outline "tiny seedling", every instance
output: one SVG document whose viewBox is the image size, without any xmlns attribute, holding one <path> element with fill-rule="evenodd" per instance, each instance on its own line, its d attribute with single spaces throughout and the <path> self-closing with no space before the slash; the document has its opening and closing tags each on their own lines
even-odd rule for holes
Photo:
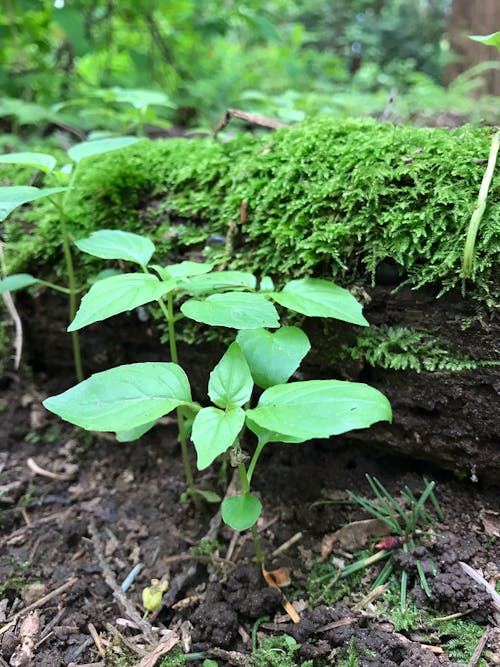
<svg viewBox="0 0 500 667">
<path fill-rule="evenodd" d="M 4 271 L 0 271 L 0 294 L 25 288 L 37 284 L 41 284 L 68 295 L 69 301 L 69 320 L 73 320 L 76 315 L 78 290 L 76 283 L 70 240 L 68 229 L 67 202 L 68 193 L 77 186 L 78 165 L 82 159 L 119 149 L 139 140 L 135 137 L 116 137 L 83 142 L 75 145 L 68 150 L 67 155 L 71 162 L 56 170 L 57 160 L 49 154 L 23 152 L 0 155 L 0 164 L 11 164 L 31 166 L 47 175 L 51 174 L 62 186 L 46 188 L 41 188 L 30 186 L 12 186 L 0 187 L 0 222 L 6 219 L 9 214 L 22 205 L 47 197 L 57 211 L 60 228 L 61 241 L 66 268 L 67 287 L 39 279 L 29 274 L 24 273 L 5 276 Z M 75 330 L 72 335 L 74 365 L 77 381 L 83 381 L 83 372 L 78 334 Z"/>
<path fill-rule="evenodd" d="M 407 502 L 408 507 L 404 507 L 391 495 L 377 478 L 366 475 L 369 484 L 377 500 L 372 501 L 349 492 L 349 497 L 376 518 L 388 525 L 391 529 L 391 536 L 385 538 L 377 545 L 382 548 L 370 556 L 359 560 L 345 568 L 340 574 L 341 579 L 380 561 L 386 560 L 385 564 L 373 585 L 374 588 L 385 583 L 391 575 L 394 568 L 393 557 L 396 549 L 401 548 L 406 553 L 415 549 L 420 526 L 431 526 L 435 521 L 435 517 L 424 507 L 426 502 L 430 501 L 438 519 L 443 521 L 443 514 L 434 493 L 435 482 L 425 480 L 426 485 L 420 497 L 416 498 L 409 488 L 405 486 L 401 494 Z M 407 590 L 408 584 L 408 572 L 404 570 L 401 572 L 400 589 L 400 605 L 402 610 L 406 609 Z M 421 586 L 426 595 L 430 598 L 430 591 L 426 576 L 421 562 L 417 558 L 416 566 Z"/>
<path fill-rule="evenodd" d="M 260 501 L 250 490 L 251 480 L 258 460 L 266 444 L 276 442 L 300 443 L 316 438 L 325 438 L 354 429 L 367 427 L 377 421 L 392 419 L 389 401 L 377 390 L 365 384 L 332 380 L 288 382 L 311 347 L 308 338 L 301 329 L 291 326 L 280 327 L 280 316 L 275 304 L 305 316 L 334 318 L 362 326 L 367 325 L 359 304 L 350 292 L 325 280 L 307 278 L 289 281 L 280 291 L 276 290 L 270 278 L 263 278 L 258 286 L 255 275 L 239 271 L 215 271 L 213 265 L 186 261 L 165 267 L 150 263 L 155 247 L 150 240 L 134 234 L 112 230 L 101 230 L 76 243 L 80 250 L 102 258 L 126 260 L 140 266 L 141 272 L 117 275 L 98 281 L 83 298 L 79 309 L 68 330 L 73 331 L 156 300 L 167 322 L 171 361 L 127 364 L 98 373 L 74 387 L 45 401 L 44 406 L 64 419 L 85 429 L 116 432 L 119 441 L 133 441 L 153 427 L 159 418 L 175 410 L 189 494 L 195 499 L 209 494 L 195 488 L 187 446 L 189 434 L 196 450 L 198 470 L 206 469 L 218 457 L 229 451 L 232 465 L 238 468 L 242 492 L 223 501 L 222 519 L 235 530 L 252 529 L 258 562 L 263 562 L 256 527 L 262 508 Z M 178 361 L 175 324 L 183 316 L 208 325 L 235 329 L 239 332 L 209 376 L 208 390 L 212 405 L 203 407 L 192 400 L 189 380 Z M 241 445 L 246 428 L 256 436 L 258 443 L 247 467 Z M 254 385 L 264 390 L 255 406 L 252 402 Z M 185 298 L 177 314 L 173 309 L 179 297 Z"/>
</svg>

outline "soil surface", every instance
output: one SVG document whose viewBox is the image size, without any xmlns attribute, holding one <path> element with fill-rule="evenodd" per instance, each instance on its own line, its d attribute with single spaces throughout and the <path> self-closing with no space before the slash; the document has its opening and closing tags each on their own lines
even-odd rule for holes
<svg viewBox="0 0 500 667">
<path fill-rule="evenodd" d="M 435 470 L 410 459 L 374 454 L 367 444 L 338 439 L 299 445 L 269 445 L 261 458 L 253 483 L 265 506 L 259 529 L 265 551 L 267 570 L 290 567 L 291 586 L 280 592 L 267 584 L 253 560 L 252 543 L 247 534 L 236 534 L 221 523 L 214 504 L 200 510 L 178 500 L 185 487 L 174 425 L 168 418 L 139 443 L 118 444 L 111 438 L 77 432 L 44 411 L 39 402 L 63 381 L 38 377 L 36 382 L 8 373 L 0 383 L 1 418 L 0 423 L 0 665 L 155 665 L 164 658 L 144 663 L 144 651 L 158 644 L 158 656 L 175 642 L 198 666 L 208 657 L 220 665 L 244 665 L 252 651 L 252 631 L 258 647 L 267 637 L 289 635 L 301 646 L 294 651 L 295 664 L 343 664 L 380 667 L 457 665 L 447 649 L 454 638 L 440 632 L 440 621 L 409 623 L 420 607 L 432 608 L 441 617 L 458 614 L 480 634 L 463 662 L 470 665 L 500 665 L 499 615 L 485 589 L 464 573 L 459 561 L 465 562 L 495 584 L 500 570 L 500 519 L 495 488 Z M 394 544 L 394 577 L 408 576 L 408 623 L 396 623 L 386 591 L 369 601 L 365 597 L 382 566 L 377 564 L 350 580 L 324 580 L 317 574 L 322 542 L 339 527 L 369 516 L 347 497 L 347 490 L 372 498 L 364 473 L 376 476 L 396 497 L 406 484 L 417 496 L 425 486 L 424 477 L 434 480 L 444 519 L 432 527 L 433 534 L 417 537 L 417 546 Z M 355 538 L 334 542 L 321 568 L 338 568 L 353 562 L 360 545 Z M 144 620 L 140 594 L 153 578 L 170 583 L 159 610 Z M 225 494 L 218 465 L 198 475 L 198 486 Z M 430 589 L 430 598 L 420 589 L 417 565 L 425 570 Z M 295 624 L 283 608 L 285 592 L 301 620 Z M 471 655 L 483 634 L 486 640 L 479 657 Z M 366 549 L 376 552 L 379 538 L 366 540 Z M 341 662 L 350 652 L 358 655 L 357 662 Z"/>
</svg>

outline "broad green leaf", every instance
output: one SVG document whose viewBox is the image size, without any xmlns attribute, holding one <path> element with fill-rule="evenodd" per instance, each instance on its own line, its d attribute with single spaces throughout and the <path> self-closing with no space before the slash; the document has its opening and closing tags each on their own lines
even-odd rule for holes
<svg viewBox="0 0 500 667">
<path fill-rule="evenodd" d="M 274 290 L 274 284 L 271 278 L 267 276 L 265 276 L 261 278 L 259 286 L 259 290 L 268 292 Z"/>
<path fill-rule="evenodd" d="M 227 292 L 227 293 L 211 295 L 202 301 L 191 299 L 187 301 L 181 306 L 181 310 L 185 316 L 199 322 L 214 326 L 223 326 L 238 329 L 273 328 L 279 327 L 278 313 L 273 305 L 262 296 L 258 294 L 235 292 Z"/>
<path fill-rule="evenodd" d="M 385 420 L 392 421 L 391 408 L 388 400 L 381 392 L 365 384 L 331 380 L 314 380 L 273 386 L 262 393 L 256 408 L 247 411 L 247 416 L 259 426 L 273 432 L 285 434 L 304 441 L 314 438 L 325 438 L 355 429 L 365 428 L 378 421 Z"/>
<path fill-rule="evenodd" d="M 46 399 L 42 404 L 49 410 L 69 422 L 88 430 L 121 432 L 131 430 L 156 420 L 167 414 L 180 405 L 191 403 L 191 394 L 188 379 L 182 368 L 176 364 L 168 362 L 145 362 L 121 366 L 95 374 L 81 383 L 58 395 Z"/>
<path fill-rule="evenodd" d="M 246 418 L 246 425 L 257 437 L 260 442 L 268 443 L 272 442 L 293 443 L 297 444 L 304 442 L 303 437 L 295 438 L 292 436 L 281 433 L 274 432 L 259 426 L 247 413 Z"/>
<path fill-rule="evenodd" d="M 289 281 L 281 292 L 274 292 L 269 295 L 274 301 L 287 308 L 310 317 L 316 317 L 333 318 L 363 326 L 369 326 L 362 314 L 362 306 L 349 291 L 326 280 L 310 278 Z"/>
<path fill-rule="evenodd" d="M 22 205 L 51 195 L 66 191 L 68 188 L 63 187 L 49 188 L 40 188 L 28 186 L 8 186 L 6 187 L 0 187 L 0 222 L 4 220 L 13 210 Z"/>
<path fill-rule="evenodd" d="M 183 286 L 189 294 L 196 295 L 200 295 L 220 291 L 233 291 L 237 288 L 241 288 L 247 290 L 252 290 L 256 288 L 256 279 L 254 275 L 250 273 L 239 271 L 214 271 L 207 275 L 193 277 L 186 281 Z"/>
<path fill-rule="evenodd" d="M 195 488 L 191 492 L 203 498 L 206 502 L 211 503 L 220 503 L 221 497 L 216 493 L 212 491 Z"/>
<path fill-rule="evenodd" d="M 0 281 L 0 294 L 17 290 L 25 288 L 38 282 L 38 280 L 33 276 L 29 274 L 21 273 L 23 274 L 14 274 L 6 277 Z"/>
<path fill-rule="evenodd" d="M 286 383 L 298 367 L 303 359 L 310 349 L 310 344 L 307 335 L 300 329 L 296 327 L 283 327 L 272 333 L 264 329 L 240 331 L 237 336 L 236 341 L 240 346 L 248 364 L 255 384 L 265 389 L 274 385 Z"/>
<path fill-rule="evenodd" d="M 473 35 L 475 36 L 470 36 L 470 39 L 480 42 L 486 45 L 496 46 L 500 52 L 500 31 L 484 36 Z"/>
<path fill-rule="evenodd" d="M 149 239 L 139 235 L 119 230 L 100 230 L 92 233 L 89 237 L 75 241 L 75 245 L 82 251 L 91 255 L 104 259 L 119 259 L 136 263 L 142 266 L 146 266 L 151 258 L 155 250 L 155 246 Z"/>
<path fill-rule="evenodd" d="M 237 406 L 243 406 L 250 399 L 253 387 L 253 382 L 249 367 L 242 351 L 237 343 L 233 342 L 228 348 L 220 361 L 210 374 L 208 386 L 208 393 L 213 403 L 218 406 L 225 409 Z"/>
<path fill-rule="evenodd" d="M 245 419 L 245 412 L 239 407 L 231 409 L 226 412 L 213 407 L 200 409 L 193 422 L 191 438 L 195 446 L 197 454 L 197 466 L 199 470 L 205 469 L 221 454 L 231 447 L 243 427 Z"/>
<path fill-rule="evenodd" d="M 78 162 L 82 159 L 122 148 L 137 142 L 141 138 L 130 136 L 124 136 L 122 137 L 115 137 L 82 142 L 73 146 L 67 151 L 69 156 L 73 161 Z"/>
<path fill-rule="evenodd" d="M 225 523 L 235 530 L 240 531 L 246 530 L 252 527 L 257 521 L 262 510 L 262 505 L 258 498 L 250 494 L 242 494 L 225 499 L 221 505 L 222 517 Z"/>
<path fill-rule="evenodd" d="M 24 164 L 32 166 L 46 172 L 52 171 L 57 162 L 53 156 L 43 153 L 20 152 L 18 153 L 12 153 L 0 155 L 0 163 L 9 164 Z"/>
<path fill-rule="evenodd" d="M 164 92 L 144 89 L 131 89 L 118 87 L 114 87 L 105 91 L 109 96 L 111 93 L 113 99 L 117 102 L 128 103 L 137 109 L 144 109 L 151 105 L 160 106 L 176 109 L 176 106 Z"/>
<path fill-rule="evenodd" d="M 163 280 L 176 279 L 205 274 L 209 272 L 213 269 L 213 264 L 188 261 L 184 261 L 179 263 L 163 267 L 164 266 L 154 265 L 152 267 Z"/>
<path fill-rule="evenodd" d="M 131 442 L 139 439 L 143 435 L 150 430 L 157 424 L 156 420 L 155 420 L 128 430 L 117 431 L 116 438 L 118 442 Z"/>
<path fill-rule="evenodd" d="M 104 279 L 93 284 L 89 291 L 83 298 L 74 320 L 66 330 L 75 331 L 95 322 L 103 320 L 117 314 L 125 312 L 159 299 L 176 286 L 172 283 L 162 282 L 155 276 L 149 274 L 133 273 L 131 274 L 123 274 Z"/>
</svg>

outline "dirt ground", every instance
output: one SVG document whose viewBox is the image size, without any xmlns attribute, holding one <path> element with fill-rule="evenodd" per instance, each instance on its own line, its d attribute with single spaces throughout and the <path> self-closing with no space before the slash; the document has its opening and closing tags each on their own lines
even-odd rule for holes
<svg viewBox="0 0 500 667">
<path fill-rule="evenodd" d="M 476 632 L 473 649 L 462 661 L 471 666 L 500 664 L 499 614 L 486 590 L 465 574 L 457 561 L 465 561 L 494 584 L 500 572 L 500 518 L 495 487 L 434 470 L 419 462 L 374 454 L 368 446 L 343 439 L 298 445 L 268 445 L 255 474 L 255 488 L 265 506 L 259 529 L 265 550 L 267 569 L 290 567 L 291 586 L 281 593 L 268 585 L 252 559 L 252 543 L 245 534 L 236 534 L 220 523 L 216 505 L 207 505 L 201 512 L 178 500 L 185 487 L 174 425 L 167 419 L 139 443 L 119 444 L 110 439 L 77 432 L 42 410 L 42 378 L 34 382 L 17 374 L 6 374 L 0 383 L 0 665 L 161 665 L 161 651 L 176 642 L 196 666 L 208 658 L 222 665 L 243 665 L 252 651 L 252 633 L 258 646 L 269 636 L 290 635 L 301 645 L 293 654 L 297 665 L 311 659 L 314 665 L 335 664 L 387 667 L 457 665 L 448 654 L 449 638 L 439 630 L 439 624 L 396 623 L 383 596 L 368 602 L 365 598 L 381 566 L 375 564 L 342 589 L 340 581 L 321 592 L 321 580 L 311 592 L 323 539 L 341 526 L 369 516 L 349 500 L 346 490 L 371 498 L 364 473 L 374 475 L 396 496 L 406 483 L 417 495 L 424 487 L 423 477 L 434 479 L 445 520 L 432 528 L 441 537 L 422 536 L 419 554 L 395 554 L 395 575 L 407 570 L 411 592 L 408 609 L 415 615 L 414 601 L 443 617 L 458 613 Z M 153 578 L 170 582 L 159 611 L 144 620 L 140 594 Z M 427 599 L 416 582 L 414 557 L 436 564 L 436 576 L 428 575 L 432 598 Z M 351 563 L 358 546 L 337 543 L 322 568 Z M 217 465 L 197 477 L 200 487 L 224 494 Z M 294 624 L 283 609 L 283 592 L 294 605 L 301 620 Z M 157 661 L 144 662 L 144 650 L 158 644 Z M 137 574 L 125 594 L 120 588 L 135 566 Z M 354 653 L 358 660 L 341 663 Z M 374 539 L 366 547 L 375 551 Z"/>
</svg>

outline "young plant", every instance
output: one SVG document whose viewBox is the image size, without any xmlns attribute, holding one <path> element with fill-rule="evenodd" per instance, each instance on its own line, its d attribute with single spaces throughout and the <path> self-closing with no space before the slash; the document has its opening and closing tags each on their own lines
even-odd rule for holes
<svg viewBox="0 0 500 667">
<path fill-rule="evenodd" d="M 430 501 L 437 517 L 442 521 L 443 515 L 434 493 L 435 481 L 428 482 L 418 500 L 406 485 L 401 494 L 407 502 L 408 507 L 403 506 L 391 495 L 377 478 L 366 475 L 369 484 L 376 498 L 375 502 L 349 492 L 349 497 L 376 518 L 388 525 L 391 529 L 391 536 L 384 538 L 377 546 L 382 548 L 371 556 L 362 559 L 345 568 L 341 573 L 340 577 L 346 577 L 379 561 L 387 559 L 385 565 L 374 583 L 373 588 L 383 584 L 388 580 L 394 569 L 393 557 L 396 549 L 401 548 L 406 553 L 415 550 L 418 526 L 431 526 L 435 520 L 434 516 L 424 508 L 426 501 Z M 408 580 L 408 572 L 404 569 L 401 574 L 400 587 L 400 605 L 403 612 L 406 608 Z M 430 598 L 430 590 L 422 564 L 417 557 L 416 566 L 421 586 L 426 595 Z"/>
<path fill-rule="evenodd" d="M 167 266 L 149 265 L 154 249 L 152 242 L 134 234 L 110 230 L 102 230 L 77 243 L 79 249 L 102 258 L 127 260 L 140 265 L 141 272 L 118 275 L 96 282 L 83 298 L 75 318 L 67 330 L 72 331 L 153 301 L 158 303 L 167 321 L 171 361 L 128 364 L 98 373 L 76 386 L 43 402 L 45 407 L 70 422 L 86 429 L 117 432 L 118 440 L 135 440 L 152 427 L 159 418 L 177 409 L 180 440 L 189 492 L 194 498 L 198 492 L 195 488 L 187 448 L 187 419 L 192 420 L 191 438 L 196 449 L 198 470 L 204 470 L 219 456 L 230 450 L 230 459 L 241 475 L 241 493 L 225 500 L 222 505 L 222 519 L 235 530 L 252 529 L 258 561 L 263 562 L 255 525 L 263 507 L 250 488 L 255 467 L 265 445 L 274 442 L 298 443 L 317 438 L 324 438 L 392 418 L 389 402 L 378 390 L 363 384 L 331 380 L 316 380 L 287 383 L 311 347 L 306 334 L 296 327 L 280 326 L 277 304 L 293 312 L 312 317 L 330 317 L 363 326 L 368 325 L 361 312 L 361 306 L 348 291 L 325 280 L 307 278 L 290 281 L 278 292 L 269 278 L 262 278 L 258 289 L 255 275 L 238 271 L 213 271 L 213 265 L 189 262 Z M 205 407 L 193 402 L 188 378 L 178 362 L 174 324 L 183 316 L 211 326 L 222 326 L 238 330 L 238 334 L 210 375 L 208 391 L 212 404 Z M 247 427 L 257 438 L 257 446 L 247 468 L 239 445 Z M 264 390 L 255 406 L 251 404 L 254 384 Z M 174 313 L 174 298 L 189 296 L 182 304 L 179 313 Z"/>
<path fill-rule="evenodd" d="M 67 294 L 69 298 L 69 320 L 73 320 L 76 314 L 78 289 L 76 283 L 69 235 L 67 227 L 68 220 L 66 211 L 67 197 L 70 190 L 77 186 L 78 165 L 82 159 L 118 149 L 139 140 L 135 137 L 117 137 L 113 138 L 82 142 L 68 149 L 67 155 L 72 162 L 56 170 L 56 160 L 53 156 L 42 153 L 29 153 L 25 152 L 0 155 L 0 163 L 32 166 L 45 174 L 52 174 L 58 182 L 66 184 L 58 187 L 42 188 L 30 186 L 14 186 L 0 187 L 0 222 L 6 219 L 11 212 L 24 204 L 47 197 L 57 211 L 60 228 L 61 241 L 66 268 L 67 287 L 42 280 L 25 273 L 6 276 L 0 275 L 0 294 L 25 288 L 38 283 Z M 75 330 L 72 335 L 74 365 L 77 381 L 83 381 L 83 372 L 78 334 Z"/>
</svg>

